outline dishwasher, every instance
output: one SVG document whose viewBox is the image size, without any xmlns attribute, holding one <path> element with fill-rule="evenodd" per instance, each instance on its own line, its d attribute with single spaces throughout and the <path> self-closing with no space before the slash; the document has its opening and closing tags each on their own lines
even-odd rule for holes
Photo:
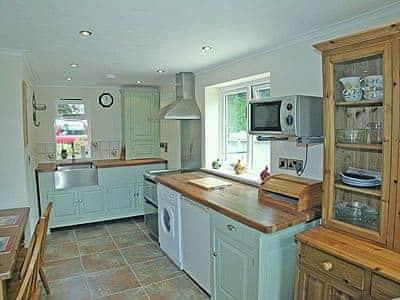
<svg viewBox="0 0 400 300">
<path fill-rule="evenodd" d="M 183 270 L 209 294 L 211 290 L 210 278 L 211 273 L 210 238 L 210 221 L 209 208 L 206 207 L 185 197 L 181 197 L 181 231 L 183 260 Z"/>
</svg>

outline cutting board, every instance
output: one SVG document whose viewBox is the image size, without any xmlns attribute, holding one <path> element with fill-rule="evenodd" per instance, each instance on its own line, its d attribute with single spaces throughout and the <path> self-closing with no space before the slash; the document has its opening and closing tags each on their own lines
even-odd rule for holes
<svg viewBox="0 0 400 300">
<path fill-rule="evenodd" d="M 190 183 L 200 187 L 207 190 L 212 189 L 214 189 L 226 187 L 233 185 L 229 182 L 225 181 L 212 177 L 206 177 L 204 178 L 198 179 L 194 179 L 187 181 Z"/>
</svg>

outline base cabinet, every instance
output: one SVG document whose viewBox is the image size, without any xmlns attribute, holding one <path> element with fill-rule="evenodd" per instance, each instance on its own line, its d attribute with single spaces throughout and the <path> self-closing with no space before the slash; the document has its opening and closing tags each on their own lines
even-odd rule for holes
<svg viewBox="0 0 400 300">
<path fill-rule="evenodd" d="M 294 241 L 294 235 L 299 232 L 318 225 L 319 220 L 305 224 L 301 224 L 273 233 L 265 234 L 236 221 L 211 209 L 211 226 L 210 230 L 211 238 L 211 262 L 212 300 L 250 300 L 254 299 L 261 300 L 292 300 L 294 296 L 295 275 L 293 271 L 296 266 L 296 245 Z"/>
<path fill-rule="evenodd" d="M 91 222 L 142 215 L 144 214 L 143 177 L 143 173 L 149 170 L 165 169 L 167 165 L 163 164 L 156 164 L 111 168 L 99 169 L 99 184 L 95 186 L 90 186 L 60 190 L 55 190 L 54 179 L 54 172 L 48 172 L 38 173 L 38 177 L 40 201 L 40 208 L 45 208 L 49 202 L 53 202 L 53 208 L 49 224 L 50 228 L 62 227 Z"/>
</svg>

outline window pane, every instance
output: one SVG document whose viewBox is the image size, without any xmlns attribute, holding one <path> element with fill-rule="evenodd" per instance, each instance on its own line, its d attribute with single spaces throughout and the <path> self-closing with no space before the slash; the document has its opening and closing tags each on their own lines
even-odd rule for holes
<svg viewBox="0 0 400 300">
<path fill-rule="evenodd" d="M 59 104 L 58 105 L 58 114 L 61 116 L 84 115 L 85 113 L 85 104 L 81 103 L 71 104 L 73 103 L 61 103 Z"/>
<path fill-rule="evenodd" d="M 267 98 L 271 97 L 271 91 L 269 82 L 264 84 L 251 86 L 253 87 L 252 88 L 253 99 L 260 99 Z"/>
<path fill-rule="evenodd" d="M 232 163 L 236 163 L 240 159 L 243 164 L 248 164 L 248 145 L 247 122 L 247 92 L 241 92 L 239 93 L 233 94 L 225 96 L 226 114 L 226 158 L 227 162 Z"/>
<path fill-rule="evenodd" d="M 87 120 L 72 120 L 56 119 L 55 125 L 56 137 L 56 149 L 57 159 L 62 159 L 61 152 L 63 150 L 67 151 L 67 158 L 71 160 L 72 156 L 74 147 L 75 159 L 89 157 L 89 129 Z"/>
</svg>

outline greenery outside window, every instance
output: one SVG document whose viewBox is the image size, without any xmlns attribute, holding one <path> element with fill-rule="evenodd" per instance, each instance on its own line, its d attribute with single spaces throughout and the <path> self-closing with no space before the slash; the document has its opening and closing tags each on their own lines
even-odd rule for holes
<svg viewBox="0 0 400 300">
<path fill-rule="evenodd" d="M 223 165 L 230 166 L 236 163 L 239 159 L 242 164 L 246 166 L 249 173 L 259 174 L 270 162 L 270 143 L 257 141 L 255 136 L 249 135 L 247 131 L 248 121 L 247 108 L 248 110 L 248 102 L 252 99 L 261 99 L 271 97 L 270 84 L 265 82 L 260 83 L 250 83 L 239 86 L 221 89 L 220 103 L 221 137 L 220 152 L 222 156 Z"/>
</svg>

